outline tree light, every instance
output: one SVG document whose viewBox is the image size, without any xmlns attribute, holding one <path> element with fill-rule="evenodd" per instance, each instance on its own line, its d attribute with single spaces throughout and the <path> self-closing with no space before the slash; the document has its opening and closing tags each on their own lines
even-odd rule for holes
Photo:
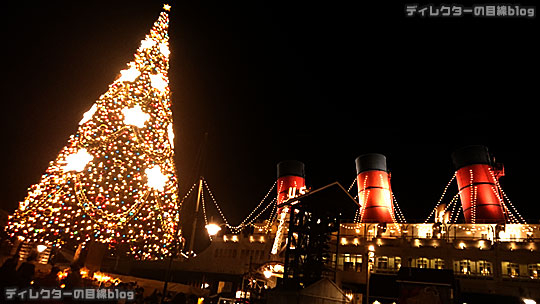
<svg viewBox="0 0 540 304">
<path fill-rule="evenodd" d="M 156 43 L 156 41 L 150 38 L 148 38 L 146 39 L 141 41 L 141 44 L 140 49 L 144 50 L 145 49 L 153 47 Z"/>
<path fill-rule="evenodd" d="M 145 170 L 148 180 L 147 184 L 150 187 L 157 190 L 162 191 L 164 190 L 165 183 L 166 183 L 168 179 L 164 174 L 163 175 L 159 166 L 155 166 L 152 168 L 148 168 Z"/>
<path fill-rule="evenodd" d="M 45 245 L 39 244 L 41 245 L 37 245 L 37 251 L 40 253 L 44 252 L 47 248 L 47 246 Z"/>
<path fill-rule="evenodd" d="M 214 236 L 217 235 L 218 232 L 221 231 L 221 227 L 219 225 L 212 223 L 208 224 L 204 227 L 206 228 L 208 233 L 210 236 Z"/>
<path fill-rule="evenodd" d="M 93 158 L 93 156 L 87 152 L 85 148 L 81 149 L 76 153 L 66 156 L 66 165 L 64 168 L 64 172 L 73 171 L 81 172 L 85 167 Z"/>
<path fill-rule="evenodd" d="M 272 271 L 268 270 L 264 270 L 263 273 L 266 278 L 268 278 L 272 277 L 273 274 Z"/>
<path fill-rule="evenodd" d="M 132 82 L 135 80 L 139 77 L 141 73 L 137 68 L 133 67 L 129 68 L 131 69 L 123 70 L 120 72 L 121 76 L 118 81 L 125 82 L 123 81 Z"/>
<path fill-rule="evenodd" d="M 168 57 L 170 55 L 170 51 L 168 45 L 165 43 L 161 43 L 159 46 L 160 52 L 166 57 Z"/>
<path fill-rule="evenodd" d="M 85 123 L 91 119 L 97 110 L 97 104 L 95 104 L 91 107 L 92 108 L 83 114 L 83 118 L 79 123 L 79 125 L 81 125 Z"/>
<path fill-rule="evenodd" d="M 146 121 L 150 118 L 149 114 L 143 112 L 140 106 L 141 105 L 137 105 L 132 108 L 123 108 L 122 112 L 124 116 L 124 123 L 127 125 L 131 125 L 135 126 L 139 128 L 143 128 Z"/>
<path fill-rule="evenodd" d="M 152 87 L 157 89 L 160 91 L 164 91 L 168 84 L 167 81 L 165 81 L 162 74 L 157 74 L 155 75 L 150 75 L 151 85 Z"/>
<path fill-rule="evenodd" d="M 168 136 L 169 141 L 172 148 L 174 149 L 174 139 L 175 135 L 173 130 L 173 126 L 172 124 L 173 123 L 169 124 L 167 128 Z"/>
</svg>

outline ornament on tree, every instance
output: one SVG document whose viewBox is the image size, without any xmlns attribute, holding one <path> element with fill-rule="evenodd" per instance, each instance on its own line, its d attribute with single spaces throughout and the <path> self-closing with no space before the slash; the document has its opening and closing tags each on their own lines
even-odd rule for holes
<svg viewBox="0 0 540 304">
<path fill-rule="evenodd" d="M 31 187 L 25 199 L 19 205 L 19 209 L 10 217 L 6 230 L 11 237 L 42 244 L 75 248 L 91 240 L 106 243 L 113 247 L 119 244 L 128 244 L 135 258 L 144 259 L 162 258 L 171 255 L 170 246 L 179 235 L 179 218 L 178 185 L 174 160 L 174 141 L 173 121 L 168 82 L 169 56 L 168 13 L 170 6 L 165 5 L 163 11 L 135 53 L 133 61 L 127 64 L 127 68 L 120 71 L 121 75 L 81 118 L 75 134 L 70 137 L 67 144 L 42 175 L 40 182 Z"/>
</svg>

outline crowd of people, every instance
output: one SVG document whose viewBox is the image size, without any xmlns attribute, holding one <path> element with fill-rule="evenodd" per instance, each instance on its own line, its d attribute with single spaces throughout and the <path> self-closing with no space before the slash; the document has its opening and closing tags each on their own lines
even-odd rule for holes
<svg viewBox="0 0 540 304">
<path fill-rule="evenodd" d="M 65 271 L 56 266 L 52 266 L 50 272 L 44 274 L 36 271 L 36 266 L 35 266 L 37 255 L 31 254 L 24 262 L 20 263 L 20 257 L 17 255 L 10 257 L 4 262 L 0 268 L 0 303 L 7 302 L 5 293 L 5 289 L 15 287 L 19 289 L 30 288 L 36 289 L 45 288 L 61 288 L 67 290 L 72 290 L 78 288 L 107 288 L 112 287 L 122 290 L 132 291 L 136 294 L 133 300 L 118 300 L 117 303 L 158 304 L 198 304 L 198 298 L 181 293 L 174 294 L 169 291 L 164 297 L 160 290 L 156 289 L 148 296 L 144 296 L 146 290 L 137 284 L 137 282 L 114 282 L 114 287 L 109 281 L 106 285 L 88 276 L 84 277 L 81 274 L 81 268 L 77 263 L 71 264 L 67 272 L 67 276 L 59 275 Z M 115 303 L 114 301 L 108 300 L 103 303 Z M 76 301 L 70 301 L 73 303 L 81 303 Z M 92 303 L 100 303 L 93 300 Z"/>
</svg>

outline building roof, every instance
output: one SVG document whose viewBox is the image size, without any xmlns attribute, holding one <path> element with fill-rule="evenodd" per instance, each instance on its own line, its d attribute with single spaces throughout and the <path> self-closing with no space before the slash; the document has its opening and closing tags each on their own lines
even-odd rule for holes
<svg viewBox="0 0 540 304">
<path fill-rule="evenodd" d="M 327 278 L 322 278 L 322 279 L 312 284 L 299 292 L 301 295 L 323 300 L 323 299 L 330 300 L 334 303 L 345 303 L 350 302 L 346 295 L 334 282 Z"/>
</svg>

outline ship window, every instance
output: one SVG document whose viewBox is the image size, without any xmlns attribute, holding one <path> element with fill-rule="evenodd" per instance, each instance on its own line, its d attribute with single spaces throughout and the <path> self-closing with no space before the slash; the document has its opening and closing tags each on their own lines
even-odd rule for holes
<svg viewBox="0 0 540 304">
<path fill-rule="evenodd" d="M 507 273 L 509 276 L 514 277 L 519 276 L 519 264 L 515 263 L 508 262 L 507 267 L 506 266 Z"/>
<path fill-rule="evenodd" d="M 481 260 L 477 262 L 478 268 L 478 274 L 484 276 L 491 276 L 492 274 L 492 263 L 487 261 L 486 261 Z"/>
<path fill-rule="evenodd" d="M 528 266 L 528 270 L 529 276 L 533 279 L 539 279 L 540 277 L 540 263 L 536 264 L 529 264 Z"/>
<path fill-rule="evenodd" d="M 439 258 L 435 259 L 434 260 L 434 268 L 437 269 L 444 269 L 444 260 Z"/>
<path fill-rule="evenodd" d="M 395 270 L 399 270 L 401 267 L 401 257 L 395 257 L 394 260 L 394 268 Z"/>
<path fill-rule="evenodd" d="M 417 268 L 428 268 L 428 259 L 426 258 L 418 258 L 417 261 Z"/>
<path fill-rule="evenodd" d="M 467 275 L 471 273 L 471 261 L 469 260 L 459 260 L 461 261 L 456 261 L 454 264 L 454 272 L 460 274 L 467 274 Z"/>
<path fill-rule="evenodd" d="M 382 256 L 377 258 L 377 268 L 380 269 L 387 269 L 388 267 L 388 257 L 386 256 Z"/>
</svg>

